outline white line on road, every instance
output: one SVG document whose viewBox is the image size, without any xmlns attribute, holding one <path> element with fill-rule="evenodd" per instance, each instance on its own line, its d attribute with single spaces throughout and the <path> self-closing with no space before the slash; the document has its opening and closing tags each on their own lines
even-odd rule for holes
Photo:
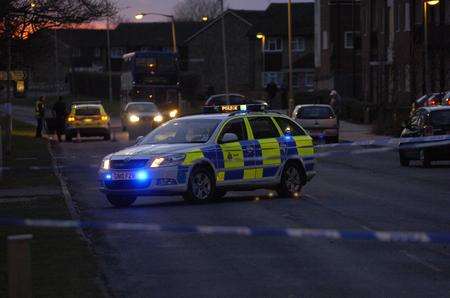
<svg viewBox="0 0 450 298">
<path fill-rule="evenodd" d="M 436 272 L 441 272 L 443 271 L 439 268 L 430 263 L 423 260 L 418 257 L 403 250 L 400 251 L 409 258 L 426 267 Z"/>
</svg>

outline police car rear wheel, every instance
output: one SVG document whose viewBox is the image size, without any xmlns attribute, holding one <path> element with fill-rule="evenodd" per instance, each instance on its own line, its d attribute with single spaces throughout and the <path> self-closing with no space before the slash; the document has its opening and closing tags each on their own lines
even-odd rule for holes
<svg viewBox="0 0 450 298">
<path fill-rule="evenodd" d="M 111 195 L 107 195 L 107 200 L 114 206 L 120 208 L 128 207 L 129 206 L 135 202 L 137 198 L 134 196 L 123 196 Z"/>
<path fill-rule="evenodd" d="M 298 165 L 294 163 L 290 163 L 285 166 L 281 178 L 281 184 L 278 190 L 279 195 L 285 197 L 299 197 L 304 183 L 303 179 L 304 179 L 301 171 Z"/>
<path fill-rule="evenodd" d="M 187 201 L 195 201 L 199 202 L 211 200 L 213 198 L 215 191 L 215 182 L 212 175 L 208 169 L 203 167 L 198 167 L 200 168 L 195 168 L 190 176 L 188 190 L 184 197 Z"/>
</svg>

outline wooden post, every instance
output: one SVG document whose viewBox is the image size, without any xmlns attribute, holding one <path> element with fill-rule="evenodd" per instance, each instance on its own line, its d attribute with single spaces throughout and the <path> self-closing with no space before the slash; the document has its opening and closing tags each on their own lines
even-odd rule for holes
<svg viewBox="0 0 450 298">
<path fill-rule="evenodd" d="M 31 267 L 31 260 L 29 242 L 33 237 L 33 236 L 29 234 L 17 235 L 8 236 L 7 240 L 8 250 L 8 274 L 9 296 L 11 298 L 32 298 Z"/>
</svg>

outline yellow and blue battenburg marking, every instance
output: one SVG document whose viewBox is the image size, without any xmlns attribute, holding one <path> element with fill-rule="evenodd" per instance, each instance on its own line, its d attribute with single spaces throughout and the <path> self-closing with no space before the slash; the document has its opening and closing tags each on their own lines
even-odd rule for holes
<svg viewBox="0 0 450 298">
<path fill-rule="evenodd" d="M 186 183 L 189 168 L 196 162 L 201 159 L 206 159 L 210 161 L 216 169 L 216 180 L 219 182 L 233 180 L 246 180 L 266 178 L 276 176 L 280 170 L 280 166 L 288 159 L 301 157 L 304 162 L 306 172 L 314 171 L 314 149 L 310 137 L 306 136 L 290 136 L 289 135 L 276 138 L 272 138 L 257 140 L 249 140 L 227 144 L 215 145 L 209 145 L 197 150 L 186 153 L 186 159 L 178 168 L 177 183 Z"/>
</svg>

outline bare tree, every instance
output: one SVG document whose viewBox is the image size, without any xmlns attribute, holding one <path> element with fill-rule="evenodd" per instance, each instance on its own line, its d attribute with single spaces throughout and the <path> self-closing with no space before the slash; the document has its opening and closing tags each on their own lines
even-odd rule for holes
<svg viewBox="0 0 450 298">
<path fill-rule="evenodd" d="M 214 0 L 182 0 L 176 4 L 174 8 L 174 13 L 176 20 L 181 21 L 198 21 L 202 20 L 202 17 L 206 16 L 211 19 L 217 17 L 221 12 L 221 6 L 220 1 Z"/>
</svg>

